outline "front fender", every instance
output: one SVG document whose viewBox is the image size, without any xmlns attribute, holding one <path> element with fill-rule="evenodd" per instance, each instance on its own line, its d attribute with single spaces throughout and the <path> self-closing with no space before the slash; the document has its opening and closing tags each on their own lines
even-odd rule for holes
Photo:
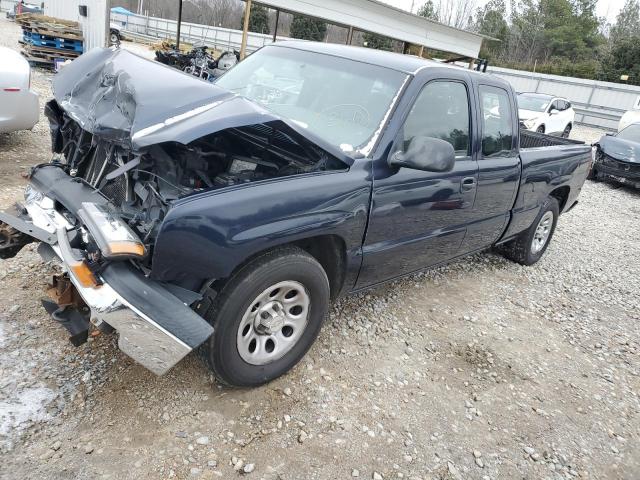
<svg viewBox="0 0 640 480">
<path fill-rule="evenodd" d="M 360 160 L 345 171 L 316 173 L 269 180 L 204 192 L 182 199 L 171 208 L 161 226 L 155 245 L 152 262 L 152 278 L 196 290 L 209 280 L 228 277 L 238 265 L 256 253 L 281 245 L 320 235 L 338 235 L 346 244 L 347 268 L 359 268 L 361 246 L 368 214 L 371 183 L 370 178 L 370 165 L 368 160 Z"/>
</svg>

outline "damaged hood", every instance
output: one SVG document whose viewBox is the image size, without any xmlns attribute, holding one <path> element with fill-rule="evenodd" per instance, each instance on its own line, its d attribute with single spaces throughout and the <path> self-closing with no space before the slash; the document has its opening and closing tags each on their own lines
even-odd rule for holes
<svg viewBox="0 0 640 480">
<path fill-rule="evenodd" d="M 260 124 L 273 123 L 298 137 L 302 137 L 349 164 L 354 160 L 337 147 L 329 144 L 311 133 L 296 123 L 275 114 L 255 103 L 215 85 L 161 64 L 140 57 L 124 49 L 106 48 L 96 48 L 82 55 L 65 67 L 54 77 L 53 84 L 54 97 L 60 107 L 86 131 L 130 147 L 135 150 L 163 142 L 172 141 L 187 144 L 203 136 L 229 128 Z"/>
<path fill-rule="evenodd" d="M 607 155 L 616 160 L 634 163 L 640 163 L 640 143 L 610 135 L 604 135 L 598 143 L 601 150 Z"/>
</svg>

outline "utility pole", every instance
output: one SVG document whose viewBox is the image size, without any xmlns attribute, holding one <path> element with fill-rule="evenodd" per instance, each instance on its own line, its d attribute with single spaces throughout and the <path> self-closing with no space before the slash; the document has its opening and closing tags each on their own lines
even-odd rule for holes
<svg viewBox="0 0 640 480">
<path fill-rule="evenodd" d="M 181 22 L 182 20 L 182 0 L 178 0 L 178 12 L 177 27 L 176 48 L 178 51 L 180 47 Z"/>
<path fill-rule="evenodd" d="M 111 4 L 110 0 L 106 0 L 105 3 L 105 34 L 104 43 L 108 48 L 110 45 L 110 13 L 111 15 L 110 4 Z"/>
<path fill-rule="evenodd" d="M 241 61 L 245 58 L 249 24 L 249 19 L 251 10 L 252 0 L 246 0 L 244 16 L 243 28 L 241 45 L 240 54 L 240 59 Z"/>
</svg>

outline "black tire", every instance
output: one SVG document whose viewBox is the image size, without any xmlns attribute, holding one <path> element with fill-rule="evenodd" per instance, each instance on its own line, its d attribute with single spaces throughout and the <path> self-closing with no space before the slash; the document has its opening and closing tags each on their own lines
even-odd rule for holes
<svg viewBox="0 0 640 480">
<path fill-rule="evenodd" d="M 563 131 L 561 136 L 564 138 L 569 138 L 572 128 L 572 126 L 570 122 L 565 128 Z"/>
<path fill-rule="evenodd" d="M 536 218 L 530 228 L 521 233 L 518 237 L 501 246 L 500 251 L 507 258 L 522 265 L 529 266 L 537 263 L 544 254 L 550 243 L 555 230 L 559 213 L 559 205 L 557 200 L 550 196 L 545 202 Z M 552 224 L 545 244 L 540 250 L 534 253 L 532 250 L 532 246 L 535 236 L 537 227 L 547 212 L 552 212 L 553 216 Z"/>
<path fill-rule="evenodd" d="M 257 386 L 268 382 L 286 373 L 301 360 L 316 339 L 327 313 L 330 300 L 330 290 L 328 278 L 324 270 L 317 260 L 298 247 L 284 247 L 266 253 L 257 257 L 242 267 L 227 281 L 205 312 L 199 312 L 214 326 L 214 333 L 201 348 L 201 353 L 218 380 L 224 384 L 242 387 Z M 237 337 L 244 315 L 262 292 L 279 282 L 295 281 L 303 285 L 310 300 L 306 325 L 300 337 L 282 357 L 263 365 L 255 365 L 245 361 L 238 350 Z"/>
<path fill-rule="evenodd" d="M 541 125 L 537 127 L 536 132 L 539 133 L 545 133 L 545 126 L 543 125 Z"/>
<path fill-rule="evenodd" d="M 120 40 L 121 39 L 120 34 L 114 31 L 111 31 L 110 34 L 110 43 L 113 45 L 117 44 Z"/>
</svg>

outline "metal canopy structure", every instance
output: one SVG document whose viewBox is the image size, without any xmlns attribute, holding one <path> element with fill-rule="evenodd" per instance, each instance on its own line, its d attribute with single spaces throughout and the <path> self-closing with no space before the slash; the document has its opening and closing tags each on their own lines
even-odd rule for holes
<svg viewBox="0 0 640 480">
<path fill-rule="evenodd" d="M 322 19 L 330 23 L 349 28 L 349 37 L 356 30 L 374 33 L 423 47 L 454 53 L 461 56 L 474 59 L 478 57 L 482 42 L 485 36 L 448 26 L 405 11 L 376 0 L 258 0 L 254 2 L 280 11 Z M 247 8 L 250 8 L 251 0 L 247 0 Z"/>
<path fill-rule="evenodd" d="M 244 58 L 249 15 L 252 3 L 256 3 L 276 10 L 277 19 L 281 11 L 321 19 L 333 24 L 348 28 L 347 44 L 351 42 L 354 30 L 374 33 L 422 47 L 453 53 L 465 58 L 477 59 L 483 40 L 488 37 L 442 24 L 375 0 L 256 0 L 258 1 L 246 0 L 243 30 L 243 46 L 239 55 Z M 182 16 L 182 0 L 178 0 L 179 9 L 177 42 L 179 46 L 180 21 Z"/>
</svg>

